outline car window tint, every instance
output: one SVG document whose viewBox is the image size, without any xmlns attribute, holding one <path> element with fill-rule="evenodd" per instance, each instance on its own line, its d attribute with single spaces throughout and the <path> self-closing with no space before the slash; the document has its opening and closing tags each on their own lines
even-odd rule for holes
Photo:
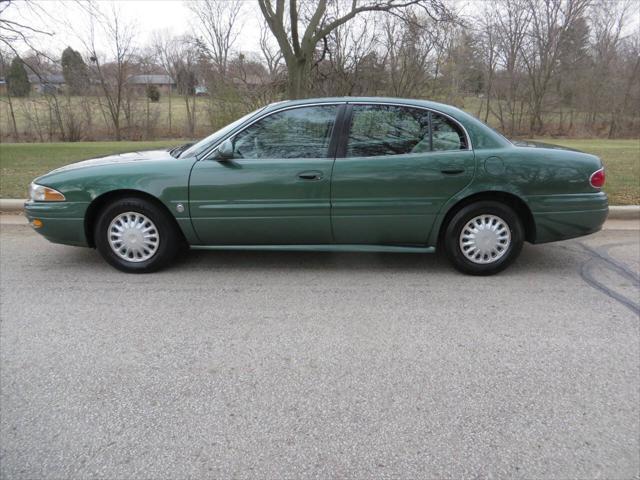
<svg viewBox="0 0 640 480">
<path fill-rule="evenodd" d="M 425 152 L 430 150 L 429 139 L 429 124 L 428 111 L 424 110 L 397 106 L 375 105 L 354 105 L 346 153 L 347 157 L 383 156 Z"/>
<path fill-rule="evenodd" d="M 254 159 L 309 158 L 326 158 L 335 121 L 337 105 L 327 105 L 292 109 L 270 115 L 260 120 L 238 134 L 234 140 L 234 154 L 235 158 Z"/>
<path fill-rule="evenodd" d="M 435 151 L 458 150 L 467 148 L 465 135 L 455 123 L 449 119 L 441 115 L 432 112 L 432 149 Z"/>
</svg>

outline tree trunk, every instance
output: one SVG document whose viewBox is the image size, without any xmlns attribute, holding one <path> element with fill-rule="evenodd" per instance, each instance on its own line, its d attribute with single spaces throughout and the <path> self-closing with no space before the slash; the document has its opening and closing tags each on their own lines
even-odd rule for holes
<svg viewBox="0 0 640 480">
<path fill-rule="evenodd" d="M 168 114 L 168 121 L 169 133 L 169 137 L 172 138 L 172 110 L 171 97 L 172 95 L 171 86 L 169 86 L 168 101 L 168 109 L 169 107 Z"/>
<path fill-rule="evenodd" d="M 298 58 L 294 57 L 287 60 L 288 78 L 288 95 L 290 100 L 304 98 L 309 96 L 310 90 L 311 61 L 306 58 Z"/>
<path fill-rule="evenodd" d="M 116 141 L 121 141 L 121 135 L 120 120 L 119 115 L 113 115 L 112 118 L 114 128 L 115 138 Z"/>
<path fill-rule="evenodd" d="M 10 117 L 11 117 L 15 140 L 18 141 L 19 139 L 19 135 L 13 105 L 12 98 L 10 94 L 8 88 L 7 90 L 7 98 L 9 106 L 10 113 Z"/>
<path fill-rule="evenodd" d="M 195 130 L 196 126 L 195 123 L 196 119 L 195 114 L 196 103 L 196 99 L 195 95 L 191 97 L 187 93 L 184 97 L 186 110 L 188 133 L 191 138 L 193 138 L 195 134 Z"/>
<path fill-rule="evenodd" d="M 616 134 L 616 129 L 617 125 L 616 120 L 617 116 L 615 111 L 611 111 L 611 117 L 609 130 L 608 135 L 608 139 L 611 139 L 615 138 Z"/>
<path fill-rule="evenodd" d="M 148 140 L 150 135 L 150 130 L 149 126 L 150 120 L 150 99 L 148 95 L 146 97 L 146 114 L 145 135 L 145 139 Z"/>
</svg>

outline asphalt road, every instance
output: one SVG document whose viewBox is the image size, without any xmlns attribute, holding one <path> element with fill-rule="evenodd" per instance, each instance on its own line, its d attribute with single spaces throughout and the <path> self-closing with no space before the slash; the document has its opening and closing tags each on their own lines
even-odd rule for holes
<svg viewBox="0 0 640 480">
<path fill-rule="evenodd" d="M 640 283 L 640 236 L 638 230 L 608 230 L 580 240 L 526 247 L 517 263 L 498 277 L 474 278 L 457 274 L 438 256 L 375 254 L 193 252 L 170 270 L 147 276 L 124 275 L 107 266 L 93 250 L 51 245 L 25 227 L 4 224 L 0 233 L 1 314 L 0 345 L 0 473 L 3 478 L 312 478 L 637 478 L 640 473 Z"/>
</svg>

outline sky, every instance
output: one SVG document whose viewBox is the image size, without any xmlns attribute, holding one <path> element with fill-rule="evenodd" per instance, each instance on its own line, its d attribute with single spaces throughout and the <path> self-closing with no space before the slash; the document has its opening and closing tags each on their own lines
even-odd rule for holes
<svg viewBox="0 0 640 480">
<path fill-rule="evenodd" d="M 82 52 L 84 48 L 78 37 L 87 36 L 89 29 L 88 15 L 81 5 L 80 1 L 70 0 L 36 0 L 36 7 L 30 7 L 18 0 L 8 8 L 4 14 L 7 18 L 48 32 L 53 35 L 32 35 L 32 43 L 37 46 L 53 52 L 61 51 L 69 45 Z M 165 31 L 176 35 L 196 31 L 200 28 L 184 0 L 98 0 L 96 3 L 102 12 L 110 12 L 114 7 L 123 19 L 134 24 L 136 31 L 136 43 L 140 46 L 149 45 L 156 31 Z M 248 0 L 244 6 L 245 12 L 243 16 L 244 27 L 236 45 L 242 52 L 259 51 L 259 28 L 257 20 L 260 13 L 256 3 Z M 24 50 L 24 46 L 17 46 L 19 51 Z M 107 41 L 98 37 L 98 43 Z"/>
</svg>

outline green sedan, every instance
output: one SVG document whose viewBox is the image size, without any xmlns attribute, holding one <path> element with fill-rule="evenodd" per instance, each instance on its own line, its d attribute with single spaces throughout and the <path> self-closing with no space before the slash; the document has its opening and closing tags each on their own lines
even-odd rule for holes
<svg viewBox="0 0 640 480">
<path fill-rule="evenodd" d="M 441 247 L 458 271 L 486 276 L 503 270 L 518 257 L 524 241 L 540 244 L 594 233 L 602 227 L 608 212 L 607 195 L 603 192 L 604 170 L 599 157 L 550 145 L 513 143 L 475 118 L 454 107 L 421 100 L 346 97 L 280 102 L 258 109 L 195 144 L 166 151 L 135 152 L 78 162 L 42 176 L 33 181 L 24 211 L 34 229 L 52 242 L 97 248 L 108 263 L 125 272 L 152 272 L 167 265 L 181 248 L 214 249 L 398 252 L 429 253 Z"/>
</svg>

